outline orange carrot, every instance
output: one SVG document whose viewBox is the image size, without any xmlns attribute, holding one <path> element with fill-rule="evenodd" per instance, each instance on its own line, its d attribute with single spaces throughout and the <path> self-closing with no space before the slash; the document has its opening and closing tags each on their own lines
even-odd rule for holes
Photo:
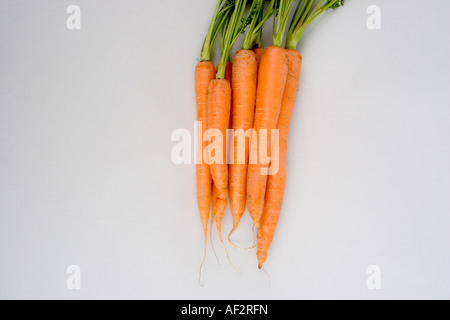
<svg viewBox="0 0 450 320">
<path fill-rule="evenodd" d="M 230 54 L 233 44 L 244 29 L 246 19 L 242 20 L 247 0 L 235 0 L 232 14 L 227 18 L 222 30 L 221 47 L 221 59 L 218 65 L 216 77 L 210 84 L 208 94 L 208 128 L 219 130 L 222 136 L 223 153 L 219 163 L 210 162 L 210 169 L 214 184 L 217 189 L 217 196 L 214 209 L 216 217 L 216 223 L 221 242 L 224 246 L 221 235 L 221 228 L 222 218 L 227 207 L 228 185 L 228 176 L 226 132 L 230 124 L 231 94 L 231 86 L 229 80 L 225 79 L 230 76 L 230 71 L 232 71 L 232 65 L 229 61 Z M 228 76 L 226 71 L 228 66 Z"/>
<path fill-rule="evenodd" d="M 247 179 L 247 206 L 251 217 L 256 227 L 259 229 L 260 221 L 264 206 L 264 201 L 269 165 L 266 161 L 270 161 L 272 146 L 271 138 L 272 134 L 272 130 L 276 129 L 281 106 L 282 98 L 287 76 L 287 55 L 285 50 L 281 48 L 284 33 L 287 21 L 293 0 L 278 1 L 275 9 L 279 12 L 274 18 L 274 26 L 272 38 L 272 45 L 266 48 L 263 53 L 261 59 L 258 72 L 258 82 L 255 117 L 253 128 L 253 133 L 250 146 L 250 152 Z M 261 159 L 265 155 L 268 159 Z"/>
<path fill-rule="evenodd" d="M 200 57 L 201 61 L 196 65 L 195 72 L 195 85 L 197 112 L 197 121 L 201 122 L 202 130 L 197 134 L 201 135 L 201 142 L 198 147 L 197 155 L 196 176 L 197 201 L 204 232 L 204 252 L 203 259 L 200 266 L 199 283 L 201 278 L 201 270 L 206 258 L 207 238 L 207 226 L 211 205 L 211 196 L 212 180 L 210 168 L 203 158 L 204 151 L 207 144 L 202 140 L 207 129 L 208 120 L 207 116 L 208 96 L 209 83 L 215 78 L 215 68 L 213 62 L 211 62 L 211 54 L 214 42 L 220 29 L 223 25 L 230 10 L 230 8 L 223 6 L 219 13 L 222 0 L 218 0 L 213 17 L 210 23 L 208 31 L 203 44 Z"/>
<path fill-rule="evenodd" d="M 268 164 L 264 164 L 259 160 L 261 140 L 260 137 L 264 129 L 267 134 L 267 139 L 266 143 L 267 147 L 265 154 L 270 158 L 271 154 L 271 130 L 276 128 L 284 89 L 287 75 L 287 58 L 285 49 L 275 46 L 268 46 L 262 56 L 258 73 L 258 82 L 255 117 L 253 128 L 254 129 L 250 148 L 251 152 L 257 151 L 257 154 L 250 155 L 250 162 L 248 166 L 247 183 L 247 207 L 254 223 L 259 229 L 259 221 L 263 211 L 267 176 L 264 172 L 268 170 Z M 259 161 L 252 161 L 252 156 L 257 156 Z"/>
<path fill-rule="evenodd" d="M 216 207 L 214 208 L 216 217 L 216 222 L 219 233 L 220 234 L 222 218 L 227 206 L 228 187 L 228 170 L 226 160 L 226 130 L 228 129 L 231 104 L 231 88 L 229 82 L 224 79 L 214 79 L 209 83 L 208 98 L 208 128 L 216 129 L 219 130 L 222 135 L 222 156 L 217 163 L 213 161 L 210 164 L 210 169 L 212 178 L 217 189 Z"/>
<path fill-rule="evenodd" d="M 258 248 L 257 253 L 258 267 L 261 268 L 267 257 L 267 253 L 272 241 L 281 210 L 286 180 L 286 163 L 287 141 L 289 129 L 292 113 L 295 103 L 302 60 L 300 53 L 296 51 L 296 47 L 306 27 L 322 13 L 328 9 L 335 9 L 343 5 L 344 0 L 336 0 L 322 1 L 316 2 L 311 0 L 309 1 L 300 1 L 296 9 L 289 28 L 286 41 L 286 52 L 288 60 L 288 72 L 277 127 L 279 134 L 278 145 L 279 151 L 279 169 L 277 173 L 268 177 L 267 187 L 265 193 L 265 200 L 263 213 L 260 220 L 260 227 L 258 231 Z"/>
<path fill-rule="evenodd" d="M 229 180 L 230 202 L 231 210 L 233 217 L 233 227 L 232 232 L 236 229 L 237 225 L 245 210 L 247 174 L 249 147 L 249 141 L 250 137 L 245 138 L 244 134 L 253 126 L 255 108 L 256 92 L 257 64 L 254 51 L 242 49 L 235 53 L 233 60 L 232 85 L 232 123 L 231 127 L 236 135 L 237 130 L 242 130 L 243 144 L 239 143 L 235 137 L 232 137 L 233 153 L 231 154 L 232 160 L 229 165 Z"/>
<path fill-rule="evenodd" d="M 269 175 L 265 195 L 265 200 L 263 213 L 260 222 L 260 228 L 258 231 L 258 248 L 257 253 L 258 263 L 258 267 L 261 268 L 266 259 L 268 250 L 272 241 L 281 210 L 283 197 L 285 188 L 286 176 L 286 158 L 288 134 L 292 113 L 295 103 L 301 66 L 302 58 L 299 52 L 295 50 L 286 49 L 288 60 L 288 73 L 281 106 L 277 127 L 279 131 L 279 169 L 277 173 L 273 175 Z"/>
<path fill-rule="evenodd" d="M 202 132 L 198 132 L 202 137 L 207 129 L 207 108 L 209 83 L 215 78 L 215 71 L 214 64 L 210 61 L 202 61 L 197 64 L 195 71 L 195 84 L 197 107 L 197 121 L 201 121 L 202 127 Z M 207 226 L 211 205 L 211 190 L 212 182 L 209 165 L 203 161 L 198 161 L 196 168 L 197 201 L 206 240 Z M 207 142 L 203 142 L 201 146 L 201 152 L 200 156 L 202 156 Z"/>
<path fill-rule="evenodd" d="M 241 49 L 235 53 L 233 60 L 232 79 L 232 93 L 231 126 L 233 134 L 231 141 L 232 145 L 230 158 L 229 173 L 230 204 L 233 217 L 233 227 L 230 234 L 235 230 L 245 210 L 246 193 L 247 183 L 247 175 L 249 148 L 251 134 L 250 130 L 253 126 L 256 100 L 257 79 L 258 65 L 256 54 L 260 50 L 252 51 L 253 46 L 261 46 L 262 42 L 262 27 L 264 23 L 274 12 L 273 8 L 275 4 L 275 0 L 271 0 L 265 16 L 263 14 L 265 1 L 253 1 L 252 5 L 250 9 L 249 24 Z"/>
</svg>

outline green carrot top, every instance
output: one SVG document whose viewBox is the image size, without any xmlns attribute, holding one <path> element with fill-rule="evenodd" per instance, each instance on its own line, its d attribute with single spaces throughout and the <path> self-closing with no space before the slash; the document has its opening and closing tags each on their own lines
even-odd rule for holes
<svg viewBox="0 0 450 320">
<path fill-rule="evenodd" d="M 277 0 L 277 11 L 274 18 L 273 30 L 272 41 L 273 46 L 281 47 L 289 15 L 293 2 L 293 0 Z"/>
<path fill-rule="evenodd" d="M 344 0 L 321 0 L 316 3 L 316 0 L 300 0 L 297 6 L 288 31 L 286 42 L 286 48 L 295 50 L 300 39 L 304 31 L 309 24 L 313 21 L 322 13 L 329 9 L 336 9 L 344 4 Z"/>
<path fill-rule="evenodd" d="M 230 55 L 233 45 L 239 36 L 244 31 L 250 20 L 251 11 L 248 15 L 245 20 L 243 17 L 247 1 L 248 0 L 227 0 L 224 6 L 231 5 L 233 9 L 232 10 L 231 14 L 227 14 L 224 18 L 224 21 L 221 27 L 222 31 L 221 46 L 221 52 L 222 54 L 221 59 L 218 65 L 218 70 L 216 76 L 217 79 L 223 79 L 225 75 L 226 64 L 229 60 Z"/>
<path fill-rule="evenodd" d="M 242 49 L 250 50 L 254 47 L 262 47 L 262 27 L 267 20 L 276 12 L 274 7 L 276 0 L 271 0 L 265 14 L 264 13 L 264 8 L 265 0 L 254 0 L 252 4 L 249 12 L 250 22 L 243 42 Z"/>
<path fill-rule="evenodd" d="M 201 61 L 211 61 L 211 55 L 214 43 L 218 34 L 220 30 L 223 26 L 228 16 L 234 5 L 234 1 L 226 1 L 225 4 L 221 7 L 223 0 L 218 0 L 209 28 L 202 47 L 201 54 Z"/>
</svg>

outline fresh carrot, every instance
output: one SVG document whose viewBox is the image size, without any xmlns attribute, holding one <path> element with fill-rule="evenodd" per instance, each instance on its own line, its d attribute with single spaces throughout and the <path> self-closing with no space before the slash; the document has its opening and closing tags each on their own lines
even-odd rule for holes
<svg viewBox="0 0 450 320">
<path fill-rule="evenodd" d="M 255 117 L 254 122 L 250 150 L 250 160 L 248 168 L 247 181 L 247 207 L 254 223 L 259 230 L 260 218 L 263 212 L 264 204 L 264 199 L 267 181 L 267 177 L 269 166 L 268 162 L 264 163 L 260 157 L 264 153 L 270 161 L 272 144 L 271 139 L 272 130 L 276 130 L 288 68 L 286 51 L 281 47 L 283 36 L 290 10 L 293 0 L 280 0 L 278 10 L 278 16 L 275 20 L 276 27 L 273 34 L 272 45 L 266 48 L 261 58 L 258 74 L 258 82 Z M 267 148 L 265 154 L 263 148 Z"/>
<path fill-rule="evenodd" d="M 202 139 L 207 129 L 207 112 L 208 92 L 209 84 L 215 77 L 215 68 L 211 58 L 211 54 L 214 42 L 228 12 L 224 7 L 219 11 L 222 0 L 218 0 L 217 5 L 201 50 L 201 61 L 196 64 L 195 71 L 195 87 L 196 97 L 197 119 L 201 124 L 202 128 L 200 132 L 202 143 L 198 146 L 196 168 L 196 184 L 198 208 L 204 232 L 204 256 L 201 265 L 202 266 L 206 258 L 207 236 L 207 227 L 211 206 L 211 194 L 212 180 L 209 165 L 203 160 L 203 154 L 206 144 Z"/>
<path fill-rule="evenodd" d="M 257 64 L 254 52 L 251 50 L 240 50 L 234 55 L 233 62 L 233 85 L 232 90 L 233 94 L 232 121 L 231 127 L 236 135 L 238 130 L 242 130 L 244 142 L 244 148 L 234 136 L 232 137 L 233 149 L 231 156 L 233 158 L 229 165 L 229 172 L 230 204 L 233 217 L 233 232 L 236 228 L 238 223 L 245 210 L 246 186 L 248 159 L 249 140 L 244 136 L 248 129 L 252 128 L 253 124 L 255 107 L 256 93 Z"/>
<path fill-rule="evenodd" d="M 231 127 L 234 133 L 231 139 L 232 146 L 231 159 L 229 166 L 229 181 L 230 203 L 231 210 L 233 217 L 233 227 L 230 234 L 235 230 L 245 210 L 247 173 L 250 136 L 246 135 L 253 126 L 256 98 L 257 80 L 257 62 L 255 52 L 251 50 L 255 41 L 256 36 L 260 33 L 263 23 L 270 17 L 275 0 L 272 0 L 266 14 L 262 21 L 258 24 L 264 8 L 264 0 L 253 1 L 250 11 L 250 16 L 251 22 L 247 30 L 243 43 L 242 48 L 236 52 L 233 58 L 232 79 L 232 108 Z"/>
<path fill-rule="evenodd" d="M 231 88 L 228 81 L 224 79 L 215 79 L 210 82 L 208 93 L 208 127 L 219 130 L 223 137 L 226 137 L 226 130 L 228 129 L 230 108 L 231 104 Z M 210 165 L 211 175 L 213 179 L 215 187 L 217 188 L 217 196 L 214 210 L 216 215 L 216 222 L 218 230 L 221 230 L 221 225 L 222 217 L 226 209 L 228 193 L 228 172 L 226 162 L 226 143 L 222 143 L 222 157 L 217 162 L 211 162 Z"/>
<path fill-rule="evenodd" d="M 217 189 L 217 196 L 214 208 L 217 228 L 222 244 L 221 229 L 222 218 L 227 207 L 228 187 L 228 167 L 226 159 L 226 132 L 229 127 L 229 123 L 231 104 L 231 87 L 229 81 L 225 79 L 226 66 L 229 59 L 232 46 L 242 31 L 242 19 L 246 4 L 246 0 L 235 0 L 233 11 L 222 31 L 222 56 L 218 66 L 218 70 L 215 79 L 210 82 L 208 92 L 208 128 L 216 129 L 222 134 L 222 157 L 216 161 L 210 161 L 210 168 L 211 174 L 214 184 Z"/>
<path fill-rule="evenodd" d="M 288 73 L 279 117 L 277 127 L 279 131 L 279 168 L 277 173 L 273 175 L 269 175 L 265 195 L 265 200 L 263 213 L 260 222 L 260 227 L 258 231 L 257 251 L 258 267 L 261 268 L 267 256 L 267 252 L 273 237 L 281 210 L 282 203 L 286 179 L 286 163 L 287 141 L 288 134 L 292 111 L 295 103 L 302 58 L 299 51 L 287 49 L 288 61 Z"/>
<path fill-rule="evenodd" d="M 286 170 L 286 160 L 288 136 L 292 114 L 298 89 L 299 78 L 302 61 L 302 56 L 296 49 L 297 44 L 305 28 L 321 13 L 330 8 L 335 9 L 344 3 L 341 1 L 333 0 L 326 2 L 321 0 L 313 9 L 314 0 L 309 1 L 307 0 L 299 3 L 291 23 L 287 37 L 286 51 L 288 59 L 288 74 L 284 91 L 282 101 L 277 127 L 279 134 L 279 167 L 278 172 L 268 177 L 263 214 L 260 221 L 260 228 L 258 231 L 258 248 L 257 253 L 258 267 L 261 268 L 267 257 L 267 253 L 273 238 L 280 215 L 284 193 L 287 175 Z"/>
<path fill-rule="evenodd" d="M 202 132 L 198 132 L 203 137 L 207 129 L 207 111 L 208 91 L 209 83 L 215 78 L 214 65 L 211 61 L 201 61 L 196 65 L 195 74 L 196 102 L 197 100 L 197 121 L 200 121 L 202 125 Z M 212 182 L 209 165 L 203 161 L 197 161 L 196 170 L 197 192 L 197 197 L 198 207 L 205 234 L 207 231 L 207 226 L 211 205 L 211 186 Z M 201 151 L 200 157 L 201 157 L 206 146 L 206 142 L 203 142 L 199 148 Z"/>
</svg>

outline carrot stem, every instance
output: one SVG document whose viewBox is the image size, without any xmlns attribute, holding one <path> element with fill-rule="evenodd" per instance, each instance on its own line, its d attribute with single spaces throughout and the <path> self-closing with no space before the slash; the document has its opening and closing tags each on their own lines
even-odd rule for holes
<svg viewBox="0 0 450 320">
<path fill-rule="evenodd" d="M 248 28 L 243 42 L 242 49 L 250 50 L 256 45 L 261 48 L 262 44 L 262 27 L 265 22 L 274 14 L 275 10 L 274 11 L 275 0 L 271 0 L 268 9 L 264 15 L 264 8 L 265 0 L 259 0 L 253 2 L 251 7 L 249 17 L 251 21 Z"/>
<path fill-rule="evenodd" d="M 291 22 L 288 32 L 286 42 L 286 48 L 289 49 L 295 50 L 299 41 L 305 30 L 307 26 L 313 22 L 318 16 L 324 12 L 329 9 L 336 9 L 344 4 L 344 0 L 320 0 L 314 7 L 315 0 L 304 0 L 299 2 Z"/>
<path fill-rule="evenodd" d="M 228 0 L 224 4 L 220 9 L 220 6 L 223 0 L 218 0 L 209 28 L 202 47 L 201 54 L 201 61 L 211 61 L 211 55 L 214 43 L 217 36 L 220 30 L 223 26 L 226 21 L 230 11 L 234 6 L 234 1 Z"/>
<path fill-rule="evenodd" d="M 234 8 L 233 12 L 229 18 L 226 28 L 222 28 L 222 35 L 221 46 L 222 56 L 220 61 L 218 65 L 218 69 L 216 77 L 218 79 L 224 79 L 225 75 L 226 65 L 229 59 L 232 47 L 234 43 L 238 37 L 245 27 L 242 20 L 246 6 L 247 0 L 235 0 L 234 4 Z M 249 20 L 246 18 L 245 22 Z"/>
<path fill-rule="evenodd" d="M 274 18 L 274 30 L 272 38 L 272 45 L 274 46 L 281 47 L 285 30 L 286 28 L 288 17 L 294 0 L 279 0 L 278 16 Z"/>
</svg>

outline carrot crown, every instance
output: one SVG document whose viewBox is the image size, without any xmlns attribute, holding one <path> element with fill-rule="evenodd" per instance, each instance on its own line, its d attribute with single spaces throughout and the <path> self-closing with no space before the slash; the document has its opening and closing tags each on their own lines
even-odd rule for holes
<svg viewBox="0 0 450 320">
<path fill-rule="evenodd" d="M 309 24 L 317 18 L 320 14 L 329 9 L 336 9 L 339 7 L 344 5 L 344 0 L 321 0 L 317 2 L 317 4 L 315 0 L 300 0 L 297 6 L 288 31 L 286 42 L 286 48 L 295 50 L 300 39 L 304 31 Z"/>
<path fill-rule="evenodd" d="M 288 17 L 292 6 L 293 0 L 278 0 L 278 3 L 276 15 L 274 19 L 272 42 L 273 46 L 281 47 L 285 30 L 286 28 Z"/>
<path fill-rule="evenodd" d="M 268 8 L 265 15 L 264 12 L 264 8 L 265 0 L 257 0 L 253 2 L 250 11 L 249 17 L 251 21 L 248 28 L 243 42 L 242 49 L 248 50 L 255 46 L 260 47 L 262 46 L 262 27 L 271 15 L 275 12 L 274 8 L 275 0 L 271 0 Z"/>
</svg>

